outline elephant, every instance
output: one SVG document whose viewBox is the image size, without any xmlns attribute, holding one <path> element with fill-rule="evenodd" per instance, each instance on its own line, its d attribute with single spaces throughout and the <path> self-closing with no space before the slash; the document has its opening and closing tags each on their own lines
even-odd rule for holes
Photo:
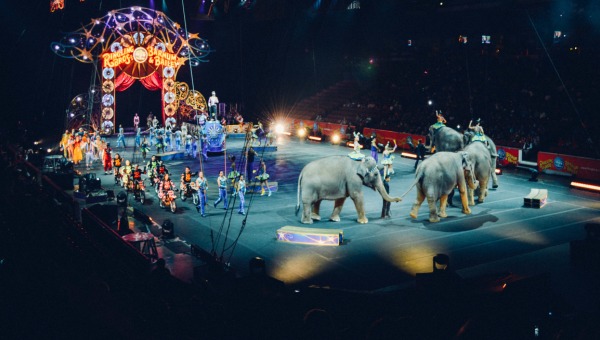
<svg viewBox="0 0 600 340">
<path fill-rule="evenodd" d="M 302 223 L 312 224 L 314 220 L 320 220 L 319 212 L 321 200 L 335 200 L 333 211 L 329 219 L 336 222 L 340 221 L 339 215 L 347 197 L 351 198 L 354 202 L 358 215 L 357 222 L 362 223 L 369 223 L 365 214 L 362 187 L 364 185 L 377 191 L 385 201 L 398 202 L 402 199 L 398 197 L 390 197 L 385 190 L 377 164 L 373 157 L 368 156 L 358 162 L 346 156 L 330 156 L 315 160 L 305 165 L 298 178 L 298 186 L 296 216 L 300 208 L 300 198 L 303 205 Z"/>
<path fill-rule="evenodd" d="M 464 139 L 463 135 L 459 132 L 451 128 L 446 126 L 436 129 L 432 126 L 430 126 L 429 131 L 429 136 L 430 142 L 428 146 L 425 147 L 429 150 L 434 145 L 436 151 L 449 151 L 453 152 L 461 150 L 464 148 Z"/>
<path fill-rule="evenodd" d="M 484 135 L 487 143 L 486 146 L 489 152 L 491 158 L 492 170 L 493 168 L 492 175 L 492 188 L 498 188 L 498 179 L 495 170 L 497 162 L 497 156 L 498 158 L 497 150 L 496 146 L 493 140 L 488 136 Z M 469 145 L 469 144 L 474 142 L 473 138 L 475 134 L 471 131 L 466 131 L 463 135 L 465 145 Z"/>
<path fill-rule="evenodd" d="M 411 218 L 417 218 L 418 211 L 425 198 L 427 198 L 430 212 L 429 217 L 429 222 L 439 222 L 441 217 L 448 217 L 445 210 L 449 193 L 458 185 L 464 214 L 471 214 L 467 199 L 467 186 L 472 189 L 476 189 L 478 184 L 474 174 L 474 166 L 468 153 L 464 152 L 445 152 L 437 152 L 422 162 L 418 167 L 416 171 L 415 180 L 409 189 L 417 185 L 417 197 L 415 202 L 412 207 L 410 214 Z M 440 202 L 440 210 L 438 214 L 436 203 L 439 198 Z"/>
<path fill-rule="evenodd" d="M 479 189 L 478 202 L 483 203 L 485 198 L 487 195 L 487 189 L 489 180 L 491 175 L 494 171 L 490 154 L 487 147 L 481 142 L 472 142 L 465 147 L 464 152 L 468 153 L 473 164 L 475 177 L 479 183 Z M 475 190 L 468 188 L 468 197 L 469 205 L 475 205 L 474 198 Z"/>
</svg>

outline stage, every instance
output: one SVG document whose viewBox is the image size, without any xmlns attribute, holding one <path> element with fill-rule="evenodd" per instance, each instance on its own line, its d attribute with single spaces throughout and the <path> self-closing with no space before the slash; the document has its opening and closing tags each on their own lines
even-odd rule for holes
<svg viewBox="0 0 600 340">
<path fill-rule="evenodd" d="M 585 223 L 600 223 L 600 203 L 598 194 L 569 188 L 567 178 L 540 174 L 538 183 L 529 181 L 530 173 L 520 169 L 504 169 L 504 174 L 499 176 L 499 188 L 490 190 L 484 203 L 473 206 L 471 215 L 464 215 L 459 207 L 447 207 L 448 217 L 437 223 L 429 223 L 427 203 L 422 205 L 417 219 L 410 219 L 409 212 L 417 194 L 414 188 L 398 203 L 391 203 L 392 219 L 380 219 L 382 200 L 378 193 L 363 186 L 368 224 L 359 224 L 353 202 L 347 199 L 340 215 L 340 223 L 326 220 L 333 208 L 333 201 L 322 201 L 321 220 L 311 225 L 303 225 L 295 214 L 297 198 L 297 178 L 303 166 L 312 160 L 330 155 L 344 155 L 353 151 L 345 146 L 297 140 L 293 137 L 282 136 L 277 143 L 277 151 L 264 151 L 257 146 L 256 168 L 261 157 L 265 160 L 271 181 L 278 183 L 278 187 L 271 197 L 246 194 L 246 216 L 237 214 L 239 201 L 229 202 L 230 208 L 226 213 L 222 203 L 215 209 L 213 203 L 217 197 L 216 176 L 224 167 L 224 154 L 212 155 L 204 164 L 204 172 L 209 182 L 207 216 L 202 218 L 189 198 L 185 203 L 178 199 L 176 214 L 158 206 L 156 194 L 148 188 L 146 205 L 130 200 L 132 208 L 150 217 L 159 226 L 167 219 L 173 222 L 178 247 L 165 247 L 166 241 L 159 243 L 159 255 L 164 258 L 174 274 L 185 281 L 194 281 L 194 270 L 204 263 L 186 250 L 186 245 L 194 245 L 208 252 L 215 252 L 231 276 L 242 277 L 249 274 L 249 260 L 257 256 L 265 260 L 267 274 L 291 287 L 326 287 L 345 291 L 386 292 L 415 286 L 415 274 L 432 272 L 432 258 L 440 252 L 449 256 L 449 268 L 465 279 L 510 273 L 513 280 L 548 273 L 554 286 L 570 301 L 576 301 L 580 309 L 593 308 L 599 301 L 589 298 L 591 292 L 598 296 L 597 282 L 589 279 L 589 272 L 571 266 L 569 242 L 586 238 Z M 288 243 L 277 240 L 277 230 L 285 226 L 343 230 L 343 243 L 338 246 L 322 246 Z M 390 188 L 390 196 L 400 196 L 408 189 L 414 178 L 414 160 L 401 158 L 397 152 Z M 185 166 L 190 166 L 194 173 L 200 169 L 200 160 L 185 158 L 166 161 L 172 179 L 178 180 Z M 548 190 L 547 204 L 541 208 L 524 207 L 524 198 L 533 188 Z M 97 162 L 93 170 L 101 179 L 103 188 L 118 192 L 111 175 L 104 175 Z M 234 155 L 239 159 L 244 139 L 227 139 L 227 156 Z M 126 159 L 132 158 L 133 148 L 114 149 Z M 454 205 L 460 205 L 459 195 L 454 196 Z"/>
</svg>

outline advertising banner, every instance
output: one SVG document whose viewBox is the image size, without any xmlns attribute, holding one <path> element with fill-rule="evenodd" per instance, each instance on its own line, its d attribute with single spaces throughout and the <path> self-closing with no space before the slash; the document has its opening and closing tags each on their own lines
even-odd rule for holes
<svg viewBox="0 0 600 340">
<path fill-rule="evenodd" d="M 538 152 L 538 167 L 540 171 L 547 171 L 561 172 L 567 174 L 571 174 L 581 179 L 585 179 L 597 181 L 600 181 L 600 160 L 588 158 L 559 154 L 543 152 Z"/>
<path fill-rule="evenodd" d="M 395 139 L 399 149 L 410 150 L 411 148 L 408 142 L 409 138 L 412 139 L 412 143 L 416 146 L 418 140 L 421 139 L 424 144 L 426 143 L 426 137 L 422 135 L 412 134 L 401 132 L 368 128 L 364 128 L 363 133 L 365 136 L 370 138 L 371 134 L 373 133 L 377 134 L 378 142 L 382 144 L 386 144 L 389 141 L 392 146 Z"/>
<path fill-rule="evenodd" d="M 497 158 L 498 165 L 503 166 L 517 166 L 519 158 L 519 149 L 515 148 L 501 146 L 497 146 L 498 160 Z"/>
</svg>

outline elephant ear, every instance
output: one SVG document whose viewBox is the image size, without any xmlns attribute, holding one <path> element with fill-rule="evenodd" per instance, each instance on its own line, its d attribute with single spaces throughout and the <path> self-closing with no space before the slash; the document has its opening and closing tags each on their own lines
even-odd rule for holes
<svg viewBox="0 0 600 340">
<path fill-rule="evenodd" d="M 363 182 L 364 184 L 366 176 L 372 175 L 372 174 L 377 172 L 378 174 L 378 166 L 376 162 L 372 157 L 368 156 L 367 155 L 360 163 L 357 168 L 356 172 Z"/>
<path fill-rule="evenodd" d="M 365 159 L 362 159 L 357 167 L 356 171 L 357 175 L 362 179 L 363 181 L 368 171 L 367 166 L 365 162 Z"/>
</svg>

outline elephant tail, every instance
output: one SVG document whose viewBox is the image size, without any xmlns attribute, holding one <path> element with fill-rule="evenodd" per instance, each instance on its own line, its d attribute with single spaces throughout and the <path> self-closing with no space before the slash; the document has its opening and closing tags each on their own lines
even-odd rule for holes
<svg viewBox="0 0 600 340">
<path fill-rule="evenodd" d="M 400 196 L 402 198 L 408 194 L 416 185 L 419 181 L 421 181 L 423 173 L 421 169 L 421 166 L 420 166 L 418 167 L 417 168 L 417 172 L 415 176 L 415 179 L 408 189 L 407 189 L 405 193 Z"/>
<path fill-rule="evenodd" d="M 300 197 L 302 176 L 302 172 L 299 176 L 298 180 L 297 195 L 297 203 L 295 213 L 296 217 L 297 216 L 300 209 Z"/>
</svg>

